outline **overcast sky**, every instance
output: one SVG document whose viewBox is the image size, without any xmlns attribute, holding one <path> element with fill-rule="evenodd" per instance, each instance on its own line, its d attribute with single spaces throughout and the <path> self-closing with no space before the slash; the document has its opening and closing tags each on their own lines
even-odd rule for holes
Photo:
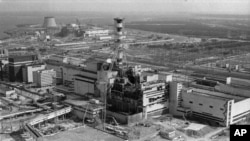
<svg viewBox="0 0 250 141">
<path fill-rule="evenodd" d="M 99 11 L 104 12 L 102 11 L 109 12 L 142 12 L 146 11 L 153 12 L 161 12 L 161 13 L 165 12 L 172 13 L 176 12 L 199 13 L 214 13 L 227 14 L 225 13 L 232 14 L 250 14 L 250 0 L 0 0 L 0 11 Z"/>
</svg>

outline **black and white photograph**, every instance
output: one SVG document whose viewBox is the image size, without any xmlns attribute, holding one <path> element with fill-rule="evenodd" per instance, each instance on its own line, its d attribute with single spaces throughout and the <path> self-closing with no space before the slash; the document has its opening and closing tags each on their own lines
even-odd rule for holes
<svg viewBox="0 0 250 141">
<path fill-rule="evenodd" d="M 250 0 L 0 0 L 0 141 L 235 141 L 248 140 L 250 135 Z"/>
</svg>

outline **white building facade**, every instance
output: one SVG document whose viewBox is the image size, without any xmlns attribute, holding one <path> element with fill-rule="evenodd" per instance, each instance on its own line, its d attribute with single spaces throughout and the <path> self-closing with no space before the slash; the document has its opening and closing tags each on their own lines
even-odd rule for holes
<svg viewBox="0 0 250 141">
<path fill-rule="evenodd" d="M 39 70 L 41 71 L 37 71 L 33 73 L 34 83 L 36 83 L 37 86 L 41 87 L 52 86 L 54 84 L 54 80 L 56 76 L 56 72 L 53 70 Z"/>
</svg>

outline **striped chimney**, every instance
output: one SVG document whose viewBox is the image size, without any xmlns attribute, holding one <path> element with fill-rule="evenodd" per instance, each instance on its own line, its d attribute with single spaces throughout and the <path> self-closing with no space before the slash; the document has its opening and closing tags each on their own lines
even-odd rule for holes
<svg viewBox="0 0 250 141">
<path fill-rule="evenodd" d="M 114 24 L 115 28 L 116 42 L 119 42 L 117 43 L 121 42 L 121 40 L 123 32 L 123 20 L 125 19 L 121 18 L 114 18 L 114 22 L 116 22 Z"/>
<path fill-rule="evenodd" d="M 123 46 L 121 44 L 121 43 L 123 32 L 123 20 L 125 19 L 121 18 L 114 18 L 114 22 L 115 34 L 115 41 L 117 44 L 118 52 L 117 59 L 117 63 L 120 65 L 122 65 L 123 53 L 123 49 L 119 47 Z"/>
</svg>

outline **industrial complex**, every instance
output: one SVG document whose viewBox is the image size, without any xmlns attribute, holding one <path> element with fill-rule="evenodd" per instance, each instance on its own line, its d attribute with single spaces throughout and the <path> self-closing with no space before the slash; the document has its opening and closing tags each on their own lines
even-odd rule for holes
<svg viewBox="0 0 250 141">
<path fill-rule="evenodd" d="M 212 50 L 214 43 L 227 43 L 236 41 L 214 39 L 210 38 L 205 39 L 157 33 L 124 28 L 124 18 L 114 18 L 114 25 L 105 27 L 83 24 L 77 19 L 75 23 L 59 24 L 55 17 L 44 17 L 44 22 L 37 25 L 26 25 L 19 31 L 12 31 L 13 38 L 0 41 L 1 74 L 0 89 L 0 140 L 14 140 L 18 141 L 27 140 L 45 141 L 60 140 L 80 140 L 84 138 L 88 141 L 95 140 L 150 140 L 154 141 L 161 140 L 181 141 L 188 140 L 214 140 L 222 133 L 227 133 L 230 125 L 250 123 L 250 54 L 245 52 L 244 54 L 221 56 L 209 56 L 200 50 L 199 46 L 209 45 Z M 200 51 L 198 55 L 189 51 L 189 48 Z"/>
</svg>

